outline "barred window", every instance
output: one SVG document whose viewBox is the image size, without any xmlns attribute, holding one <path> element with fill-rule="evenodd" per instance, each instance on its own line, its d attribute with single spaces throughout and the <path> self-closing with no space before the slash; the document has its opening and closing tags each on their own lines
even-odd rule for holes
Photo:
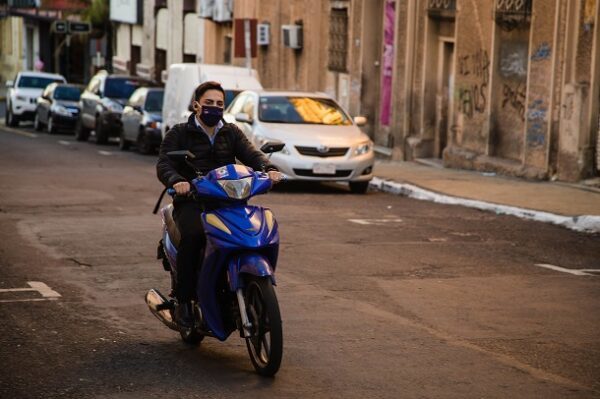
<svg viewBox="0 0 600 399">
<path fill-rule="evenodd" d="M 348 13 L 346 8 L 340 9 L 332 8 L 330 16 L 329 43 L 329 59 L 328 68 L 333 71 L 346 72 L 347 68 L 348 38 Z"/>
</svg>

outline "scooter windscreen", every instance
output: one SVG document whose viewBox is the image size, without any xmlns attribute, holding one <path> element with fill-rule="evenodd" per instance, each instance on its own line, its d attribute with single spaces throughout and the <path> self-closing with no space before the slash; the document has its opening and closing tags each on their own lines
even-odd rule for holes
<svg viewBox="0 0 600 399">
<path fill-rule="evenodd" d="M 199 178 L 192 180 L 198 194 L 202 196 L 207 196 L 215 198 L 244 201 L 253 196 L 267 192 L 272 186 L 271 181 L 266 173 L 256 172 L 252 169 L 243 165 L 231 164 L 211 171 L 204 177 Z"/>
</svg>

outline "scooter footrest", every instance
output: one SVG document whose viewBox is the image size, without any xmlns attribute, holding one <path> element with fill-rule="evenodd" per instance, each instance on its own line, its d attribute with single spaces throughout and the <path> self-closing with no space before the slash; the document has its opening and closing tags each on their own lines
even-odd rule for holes
<svg viewBox="0 0 600 399">
<path fill-rule="evenodd" d="M 156 306 L 156 310 L 158 311 L 165 310 L 172 310 L 176 307 L 175 306 L 173 301 L 167 301 L 169 302 L 165 302 Z"/>
</svg>

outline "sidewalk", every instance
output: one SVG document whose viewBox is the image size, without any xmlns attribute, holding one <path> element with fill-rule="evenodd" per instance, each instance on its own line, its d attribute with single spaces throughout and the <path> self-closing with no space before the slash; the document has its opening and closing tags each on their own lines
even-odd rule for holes
<svg viewBox="0 0 600 399">
<path fill-rule="evenodd" d="M 383 191 L 404 195 L 414 198 L 443 203 L 454 204 L 546 222 L 556 223 L 579 231 L 600 232 L 600 189 L 577 184 L 570 184 L 555 182 L 534 182 L 515 178 L 483 174 L 479 172 L 451 169 L 424 165 L 413 162 L 395 162 L 378 160 L 375 165 L 372 185 Z"/>
</svg>

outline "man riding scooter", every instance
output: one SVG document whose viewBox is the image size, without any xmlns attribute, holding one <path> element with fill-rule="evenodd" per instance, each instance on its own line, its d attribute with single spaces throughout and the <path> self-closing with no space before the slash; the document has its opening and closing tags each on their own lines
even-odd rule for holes
<svg viewBox="0 0 600 399">
<path fill-rule="evenodd" d="M 176 322 L 182 327 L 189 328 L 194 324 L 194 316 L 191 302 L 195 295 L 196 275 L 206 243 L 206 239 L 200 215 L 204 204 L 186 197 L 190 192 L 190 181 L 197 177 L 196 171 L 204 173 L 222 166 L 235 163 L 236 159 L 253 169 L 266 171 L 274 184 L 282 180 L 282 176 L 263 154 L 253 146 L 237 126 L 223 121 L 223 112 L 225 92 L 218 82 L 204 82 L 197 87 L 194 94 L 193 108 L 194 112 L 185 123 L 176 125 L 168 131 L 161 145 L 157 165 L 157 174 L 160 181 L 168 188 L 173 188 L 177 194 L 174 199 L 174 218 L 181 235 L 177 260 L 177 278 L 175 292 L 178 304 L 175 313 Z M 183 150 L 191 152 L 196 158 L 192 161 L 196 172 L 186 164 L 177 164 L 170 160 L 166 153 Z"/>
</svg>

